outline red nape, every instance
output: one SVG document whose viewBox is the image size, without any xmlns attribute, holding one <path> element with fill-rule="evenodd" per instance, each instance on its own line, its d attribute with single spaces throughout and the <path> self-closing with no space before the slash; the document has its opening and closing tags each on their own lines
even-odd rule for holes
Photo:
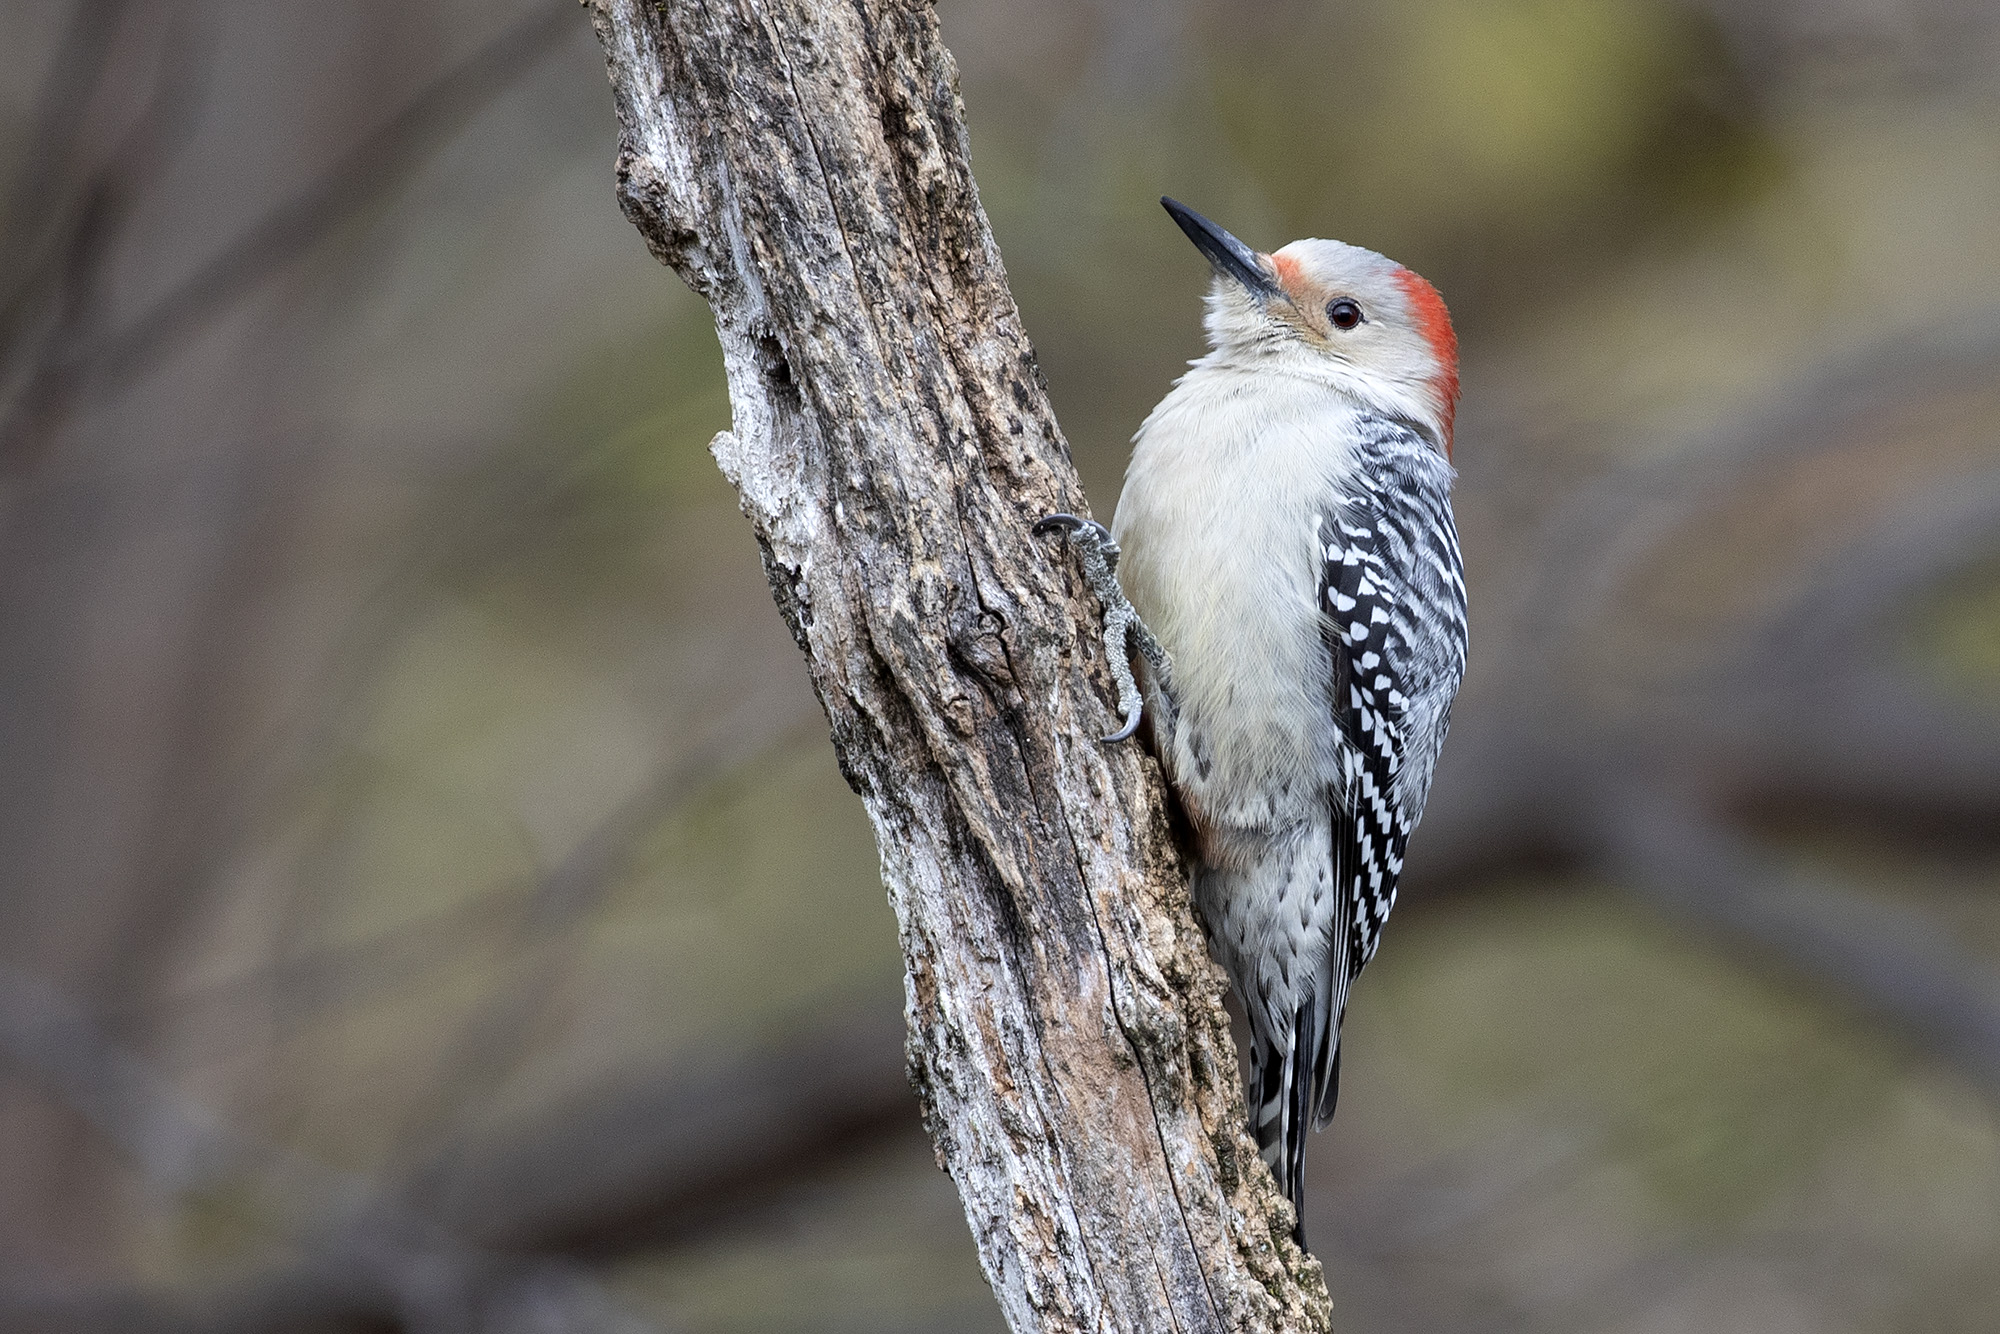
<svg viewBox="0 0 2000 1334">
<path fill-rule="evenodd" d="M 1451 455 L 1453 422 L 1459 393 L 1457 340 L 1446 305 L 1433 285 L 1412 270 L 1399 267 L 1394 275 L 1402 288 L 1419 331 L 1429 344 L 1441 367 L 1435 382 L 1440 399 L 1447 456 Z"/>
</svg>

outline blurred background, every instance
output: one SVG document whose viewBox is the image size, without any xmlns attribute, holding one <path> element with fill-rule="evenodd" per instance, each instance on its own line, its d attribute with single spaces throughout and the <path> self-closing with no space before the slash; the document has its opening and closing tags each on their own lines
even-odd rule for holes
<svg viewBox="0 0 2000 1334">
<path fill-rule="evenodd" d="M 707 440 L 728 418 L 707 310 L 650 258 L 614 203 L 611 99 L 583 12 L 564 0 L 50 0 L 0 6 L 0 1328 L 12 1330 L 996 1331 L 952 1185 L 936 1168 L 902 1075 L 900 960 L 870 841 Z M 1202 263 L 1154 202 L 1170 191 L 1262 247 L 1321 234 L 1380 248 L 1437 281 L 1464 336 L 1459 509 L 1475 606 L 1471 674 L 1388 944 L 1353 995 L 1340 1120 L 1314 1142 L 1308 1220 L 1345 1331 L 1984 1331 L 2000 1327 L 2000 9 L 1982 0 L 939 0 L 962 79 L 982 192 L 1097 513 L 1113 508 L 1130 432 L 1200 343 Z"/>
</svg>

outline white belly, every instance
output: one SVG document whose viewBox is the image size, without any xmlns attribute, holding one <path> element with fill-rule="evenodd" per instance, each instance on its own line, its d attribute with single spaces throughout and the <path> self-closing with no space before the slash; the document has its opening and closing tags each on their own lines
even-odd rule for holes
<svg viewBox="0 0 2000 1334">
<path fill-rule="evenodd" d="M 1142 427 L 1113 525 L 1124 554 L 1119 574 L 1127 595 L 1171 655 L 1179 714 L 1175 744 L 1161 747 L 1169 775 L 1199 824 L 1271 831 L 1321 811 L 1340 773 L 1339 738 L 1328 699 L 1330 663 L 1316 601 L 1319 563 L 1313 524 L 1347 463 L 1342 426 L 1354 409 L 1324 389 L 1307 385 L 1276 401 L 1267 383 L 1252 395 L 1196 372 L 1182 381 Z"/>
</svg>

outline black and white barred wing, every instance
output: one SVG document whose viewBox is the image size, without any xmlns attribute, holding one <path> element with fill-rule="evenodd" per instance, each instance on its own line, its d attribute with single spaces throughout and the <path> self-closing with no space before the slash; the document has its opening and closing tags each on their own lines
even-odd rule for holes
<svg viewBox="0 0 2000 1334">
<path fill-rule="evenodd" d="M 1335 990 L 1344 1002 L 1345 985 L 1373 956 L 1395 899 L 1408 841 L 1421 813 L 1466 656 L 1466 596 L 1458 541 L 1449 503 L 1451 469 L 1421 436 L 1396 422 L 1371 423 L 1353 476 L 1336 492 L 1319 520 L 1322 560 L 1320 593 L 1333 665 L 1331 706 L 1348 741 L 1334 860 L 1340 873 L 1347 973 Z"/>
<path fill-rule="evenodd" d="M 1328 833 L 1335 891 L 1318 976 L 1292 1017 L 1290 1040 L 1282 1060 L 1259 1056 L 1258 1134 L 1264 1153 L 1297 1199 L 1307 1126 L 1324 1126 L 1338 1098 L 1342 1023 L 1349 984 L 1373 956 L 1394 903 L 1408 840 L 1419 817 L 1465 660 L 1465 588 L 1449 500 L 1450 464 L 1419 433 L 1396 421 L 1363 419 L 1352 475 L 1329 492 L 1314 519 L 1320 569 L 1316 593 L 1330 666 L 1328 706 L 1345 740 L 1339 790 L 1330 793 Z"/>
</svg>

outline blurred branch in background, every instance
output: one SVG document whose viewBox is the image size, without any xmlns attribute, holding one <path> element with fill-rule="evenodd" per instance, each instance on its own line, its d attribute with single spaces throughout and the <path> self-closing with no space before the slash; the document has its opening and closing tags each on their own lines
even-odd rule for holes
<svg viewBox="0 0 2000 1334">
<path fill-rule="evenodd" d="M 730 413 L 705 309 L 659 274 L 605 187 L 617 131 L 583 13 L 565 4 L 78 2 L 0 10 L 0 959 L 9 981 L 0 1084 L 0 1237 L 10 1329 L 524 1328 L 627 1319 L 714 1333 L 996 1329 L 993 1303 L 902 1076 L 896 941 L 864 819 L 833 765 L 736 501 L 702 450 Z M 2000 1302 L 2000 818 L 2000 11 L 1959 0 L 1879 6 L 1655 0 L 946 4 L 986 206 L 1089 494 L 1109 510 L 1132 427 L 1198 345 L 1200 271 L 1151 201 L 1173 192 L 1266 245 L 1313 233 L 1368 243 L 1441 281 L 1465 338 L 1460 515 L 1474 587 L 1473 669 L 1390 941 L 1355 993 L 1342 1122 L 1316 1141 L 1308 1224 L 1351 1330 L 1987 1329 Z"/>
<path fill-rule="evenodd" d="M 1870 1018 L 1903 1028 L 1975 1079 L 1990 1096 L 2000 1097 L 2000 971 L 1950 940 L 1948 933 L 1900 908 L 1826 886 L 1798 881 L 1780 860 L 1730 836 L 1727 826 L 1692 815 L 1668 802 L 1629 793 L 1614 799 L 1605 842 L 1604 869 L 1619 883 L 1712 934 L 1757 963 L 1786 966 L 1855 1005 Z"/>
<path fill-rule="evenodd" d="M 655 1327 L 624 1311 L 582 1274 L 568 1267 L 483 1254 L 383 1195 L 366 1180 L 251 1141 L 225 1128 L 134 1057 L 110 1044 L 74 1006 L 28 977 L 0 972 L 0 1057 L 44 1083 L 134 1161 L 153 1189 L 172 1199 L 234 1191 L 237 1206 L 279 1218 L 305 1259 L 226 1294 L 175 1300 L 134 1292 L 0 1290 L 0 1309 L 11 1328 L 48 1325 L 79 1329 L 287 1330 L 331 1320 L 388 1321 L 415 1334 L 469 1330 L 562 1330 L 631 1334 Z"/>
<path fill-rule="evenodd" d="M 163 54 L 154 101 L 136 116 L 134 136 L 78 180 L 72 163 L 89 164 L 91 154 L 66 150 L 72 127 L 89 123 L 92 105 L 108 98 L 127 75 L 110 60 L 125 3 L 100 0 L 77 7 L 71 33 L 50 74 L 36 133 L 46 134 L 55 151 L 30 153 L 21 168 L 0 253 L 24 257 L 23 269 L 0 311 L 0 361 L 17 380 L 0 415 L 0 467 L 16 468 L 77 398 L 109 393 L 170 355 L 195 331 L 380 200 L 472 117 L 510 89 L 574 31 L 575 17 L 564 4 L 546 3 L 436 79 L 296 196 L 264 216 L 121 328 L 105 330 L 89 308 L 130 207 L 118 206 L 172 159 L 172 136 L 185 132 L 192 115 L 193 54 L 183 28 Z M 22 356 L 14 347 L 37 325 L 47 330 L 36 348 Z M 57 278 L 51 290 L 36 290 L 49 275 Z"/>
</svg>

